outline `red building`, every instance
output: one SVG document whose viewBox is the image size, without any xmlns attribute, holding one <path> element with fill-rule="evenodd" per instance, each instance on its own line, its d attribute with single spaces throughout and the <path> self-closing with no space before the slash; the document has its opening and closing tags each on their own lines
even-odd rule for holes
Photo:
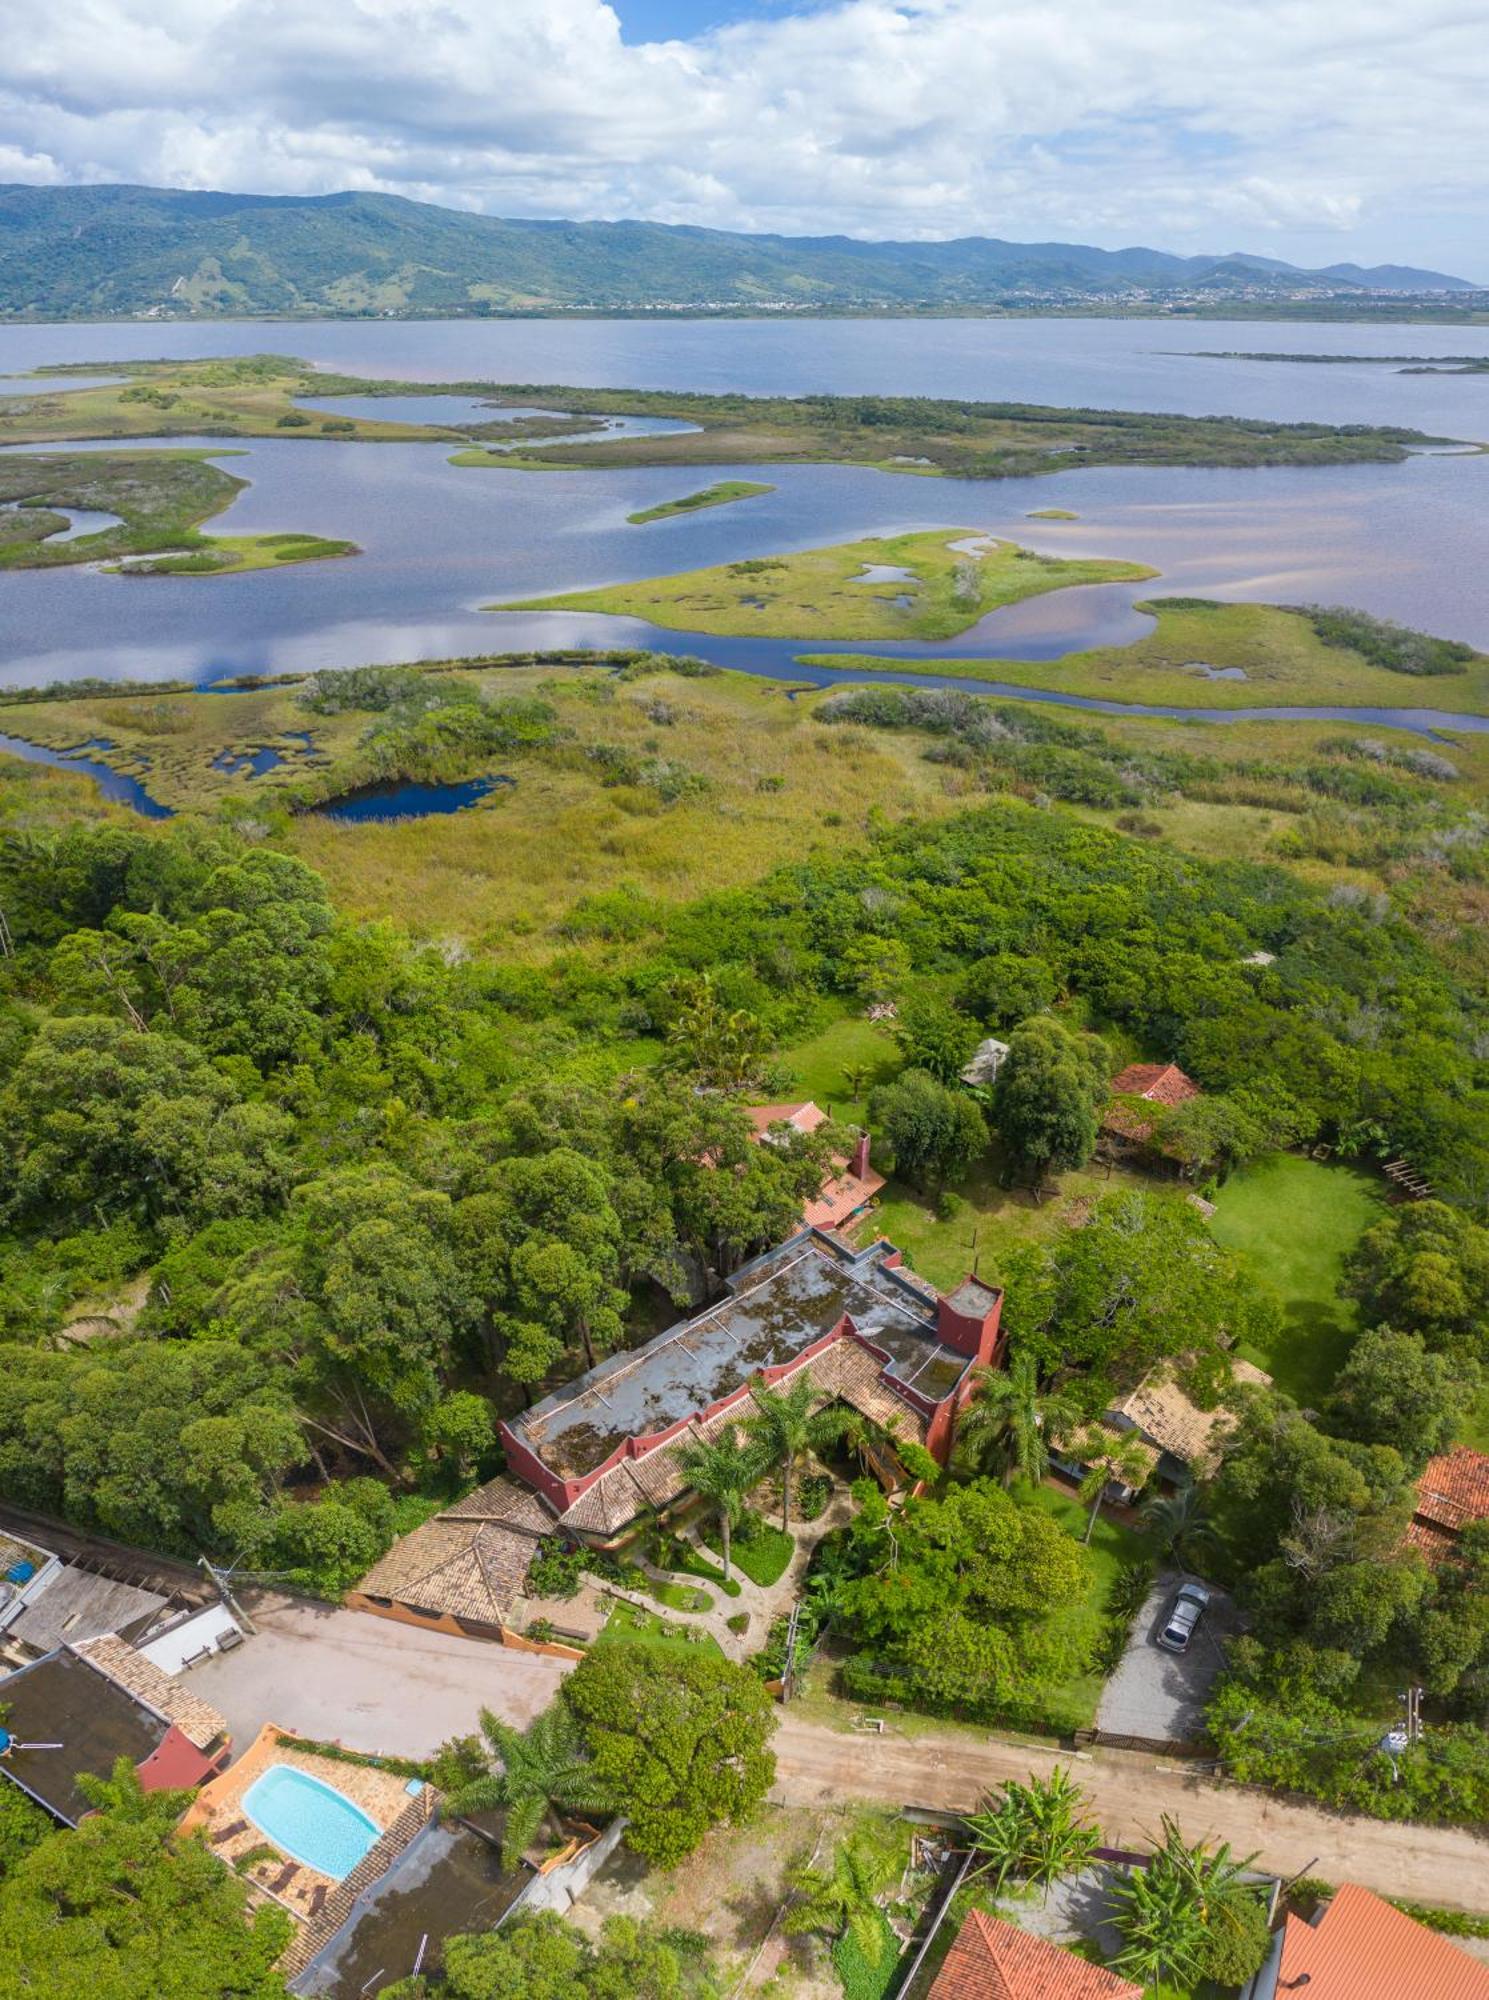
<svg viewBox="0 0 1489 2000">
<path fill-rule="evenodd" d="M 500 1427 L 509 1469 L 538 1495 L 563 1529 L 593 1544 L 620 1539 L 641 1514 L 670 1506 L 688 1490 L 677 1449 L 748 1415 L 749 1384 L 758 1380 L 775 1388 L 810 1378 L 822 1404 L 847 1402 L 900 1440 L 921 1444 L 944 1462 L 973 1367 L 1001 1360 L 1001 1293 L 970 1277 L 945 1297 L 902 1268 L 899 1253 L 885 1240 L 857 1252 L 823 1231 L 809 1228 L 735 1273 L 726 1299 L 664 1332 L 639 1350 L 615 1355 Z"/>
</svg>

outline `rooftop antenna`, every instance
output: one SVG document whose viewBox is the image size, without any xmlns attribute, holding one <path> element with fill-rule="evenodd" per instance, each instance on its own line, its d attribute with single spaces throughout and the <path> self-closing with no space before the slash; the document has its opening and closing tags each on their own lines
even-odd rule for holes
<svg viewBox="0 0 1489 2000">
<path fill-rule="evenodd" d="M 0 1758 L 6 1757 L 16 1751 L 61 1750 L 67 1746 L 60 1742 L 30 1742 L 15 1739 L 6 1728 L 0 1727 Z"/>
</svg>

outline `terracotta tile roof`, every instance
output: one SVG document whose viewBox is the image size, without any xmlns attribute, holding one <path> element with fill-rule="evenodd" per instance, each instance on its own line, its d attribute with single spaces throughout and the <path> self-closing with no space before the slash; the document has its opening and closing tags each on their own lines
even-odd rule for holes
<svg viewBox="0 0 1489 2000">
<path fill-rule="evenodd" d="M 1141 2000 L 1142 1988 L 1010 1923 L 975 1910 L 967 1916 L 927 1995 L 925 2000 Z"/>
<path fill-rule="evenodd" d="M 752 1126 L 757 1137 L 764 1137 L 771 1125 L 785 1122 L 800 1132 L 810 1134 L 828 1122 L 828 1115 L 811 1100 L 801 1103 L 745 1107 L 745 1114 Z"/>
<path fill-rule="evenodd" d="M 71 1649 L 106 1677 L 176 1727 L 191 1745 L 201 1751 L 227 1735 L 227 1722 L 219 1712 L 116 1635 L 79 1642 Z"/>
<path fill-rule="evenodd" d="M 1112 1080 L 1111 1088 L 1113 1095 L 1139 1097 L 1149 1102 L 1171 1107 L 1201 1095 L 1197 1086 L 1175 1064 L 1135 1064 L 1127 1067 Z"/>
<path fill-rule="evenodd" d="M 1121 1400 L 1111 1406 L 1110 1416 L 1118 1420 L 1125 1418 L 1152 1444 L 1205 1476 L 1213 1470 L 1219 1455 L 1218 1431 L 1229 1416 L 1224 1406 L 1206 1411 L 1195 1405 L 1174 1377 L 1168 1364 L 1160 1364 Z M 1232 1362 L 1233 1382 L 1271 1387 L 1271 1376 L 1239 1357 Z"/>
<path fill-rule="evenodd" d="M 537 1494 L 525 1485 L 504 1476 L 499 1476 L 441 1512 L 440 1518 L 447 1520 L 485 1520 L 539 1536 L 551 1533 L 555 1517 Z"/>
<path fill-rule="evenodd" d="M 1450 1535 L 1457 1535 L 1473 1522 L 1489 1519 L 1489 1455 L 1466 1447 L 1460 1447 L 1429 1460 L 1420 1478 L 1414 1512 L 1417 1520 Z"/>
<path fill-rule="evenodd" d="M 840 1162 L 841 1172 L 824 1181 L 816 1199 L 808 1202 L 803 1211 L 804 1222 L 815 1228 L 828 1230 L 841 1227 L 881 1191 L 885 1184 L 885 1177 L 871 1168 L 861 1175 L 854 1173 L 846 1162 Z"/>
<path fill-rule="evenodd" d="M 1157 1117 L 1145 1113 L 1141 1107 L 1146 1102 L 1166 1110 L 1202 1094 L 1189 1078 L 1174 1065 L 1136 1064 L 1125 1069 L 1112 1080 L 1113 1099 L 1102 1116 L 1102 1129 L 1138 1143 L 1146 1143 L 1156 1129 Z"/>
<path fill-rule="evenodd" d="M 1443 1936 L 1424 1927 L 1362 1887 L 1345 1884 L 1312 1925 L 1290 1915 L 1285 1928 L 1278 1982 L 1281 1989 L 1307 1975 L 1306 2000 L 1489 2000 L 1489 1966 L 1474 1960 Z"/>
<path fill-rule="evenodd" d="M 359 1594 L 388 1598 L 418 1610 L 496 1625 L 505 1623 L 515 1599 L 521 1594 L 537 1544 L 537 1536 L 490 1521 L 463 1519 L 440 1514 L 400 1540 L 356 1585 Z"/>
</svg>

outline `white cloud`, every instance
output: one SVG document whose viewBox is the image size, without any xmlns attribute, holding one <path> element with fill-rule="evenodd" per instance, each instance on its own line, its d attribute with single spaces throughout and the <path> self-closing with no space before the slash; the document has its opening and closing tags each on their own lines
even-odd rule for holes
<svg viewBox="0 0 1489 2000">
<path fill-rule="evenodd" d="M 1239 246 L 1327 260 L 1352 253 L 1446 260 L 1477 243 L 1489 174 L 1489 40 L 1479 11 L 1448 0 L 1149 0 L 1140 10 L 1097 0 L 844 0 L 809 13 L 738 22 L 687 42 L 626 46 L 615 12 L 599 0 L 74 0 L 69 7 L 36 11 L 0 44 L 0 176 L 33 181 L 120 179 L 293 193 L 368 186 L 497 213 L 644 217 L 736 228 L 922 237 L 982 233 L 1220 249 Z"/>
</svg>

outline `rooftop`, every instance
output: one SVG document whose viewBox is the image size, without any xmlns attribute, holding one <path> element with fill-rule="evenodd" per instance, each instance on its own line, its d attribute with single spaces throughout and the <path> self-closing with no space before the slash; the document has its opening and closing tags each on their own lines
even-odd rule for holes
<svg viewBox="0 0 1489 2000">
<path fill-rule="evenodd" d="M 1278 1978 L 1278 1991 L 1306 1980 L 1307 2000 L 1489 2000 L 1489 1966 L 1478 1963 L 1446 1938 L 1421 1925 L 1363 1887 L 1345 1884 L 1311 1924 L 1290 1915 L 1285 1928 Z"/>
<path fill-rule="evenodd" d="M 1489 1519 L 1489 1455 L 1464 1446 L 1430 1459 L 1419 1481 L 1414 1513 L 1419 1521 L 1447 1536 L 1456 1536 L 1473 1522 Z"/>
<path fill-rule="evenodd" d="M 119 1637 L 105 1636 L 79 1643 L 72 1649 L 114 1684 L 177 1727 L 194 1747 L 205 1751 L 227 1735 L 227 1726 L 222 1714 Z"/>
<path fill-rule="evenodd" d="M 785 1366 L 849 1316 L 856 1330 L 888 1354 L 890 1375 L 938 1401 L 959 1381 L 967 1362 L 938 1343 L 934 1307 L 920 1291 L 883 1266 L 887 1243 L 857 1253 L 814 1232 L 804 1232 L 741 1270 L 731 1282 L 731 1296 L 690 1320 L 683 1321 L 639 1349 L 612 1357 L 510 1422 L 511 1432 L 561 1478 L 579 1478 L 597 1469 L 628 1439 L 656 1435 L 726 1399 L 761 1371 Z"/>
<path fill-rule="evenodd" d="M 966 1917 L 927 1995 L 927 2000 L 1141 2000 L 1142 1988 L 1121 1977 L 1010 1923 L 975 1910 Z"/>
<path fill-rule="evenodd" d="M 423 1940 L 428 1940 L 422 1964 L 426 1972 L 440 1968 L 442 1943 L 446 1936 L 494 1929 L 532 1879 L 528 1869 L 502 1870 L 498 1849 L 480 1835 L 457 1823 L 428 1827 L 393 1868 L 359 1898 L 342 1927 L 294 1984 L 305 1995 L 333 1996 L 333 2000 L 359 2000 L 379 1978 L 397 1981 L 412 1972 Z"/>
<path fill-rule="evenodd" d="M 1111 1406 L 1110 1416 L 1130 1422 L 1144 1437 L 1172 1457 L 1205 1474 L 1212 1470 L 1218 1453 L 1217 1431 L 1229 1415 L 1224 1405 L 1205 1411 L 1195 1404 L 1174 1377 L 1169 1364 L 1160 1364 L 1122 1399 Z M 1271 1377 L 1250 1363 L 1237 1357 L 1232 1363 L 1232 1381 L 1238 1385 L 1271 1386 Z"/>
<path fill-rule="evenodd" d="M 167 1607 L 165 1596 L 70 1564 L 64 1564 L 18 1614 L 9 1627 L 15 1638 L 38 1652 L 49 1652 L 59 1645 L 139 1628 Z"/>
<path fill-rule="evenodd" d="M 1142 1110 L 1145 1104 L 1168 1110 L 1201 1095 L 1197 1086 L 1174 1064 L 1133 1064 L 1120 1072 L 1111 1082 L 1112 1099 L 1102 1117 L 1102 1129 L 1140 1144 L 1152 1137 L 1158 1118 Z"/>
<path fill-rule="evenodd" d="M 435 1615 L 449 1615 L 487 1625 L 503 1625 L 523 1588 L 539 1536 L 554 1531 L 555 1521 L 535 1494 L 511 1480 L 498 1477 L 400 1539 L 356 1585 L 359 1594 L 388 1598 Z"/>
<path fill-rule="evenodd" d="M 93 1807 L 76 1783 L 80 1775 L 107 1778 L 120 1756 L 137 1766 L 160 1747 L 169 1724 L 77 1653 L 65 1647 L 0 1680 L 0 1698 L 8 1712 L 6 1726 L 18 1743 L 59 1745 L 55 1748 L 15 1749 L 0 1763 L 0 1771 L 63 1821 L 74 1824 Z"/>
</svg>

